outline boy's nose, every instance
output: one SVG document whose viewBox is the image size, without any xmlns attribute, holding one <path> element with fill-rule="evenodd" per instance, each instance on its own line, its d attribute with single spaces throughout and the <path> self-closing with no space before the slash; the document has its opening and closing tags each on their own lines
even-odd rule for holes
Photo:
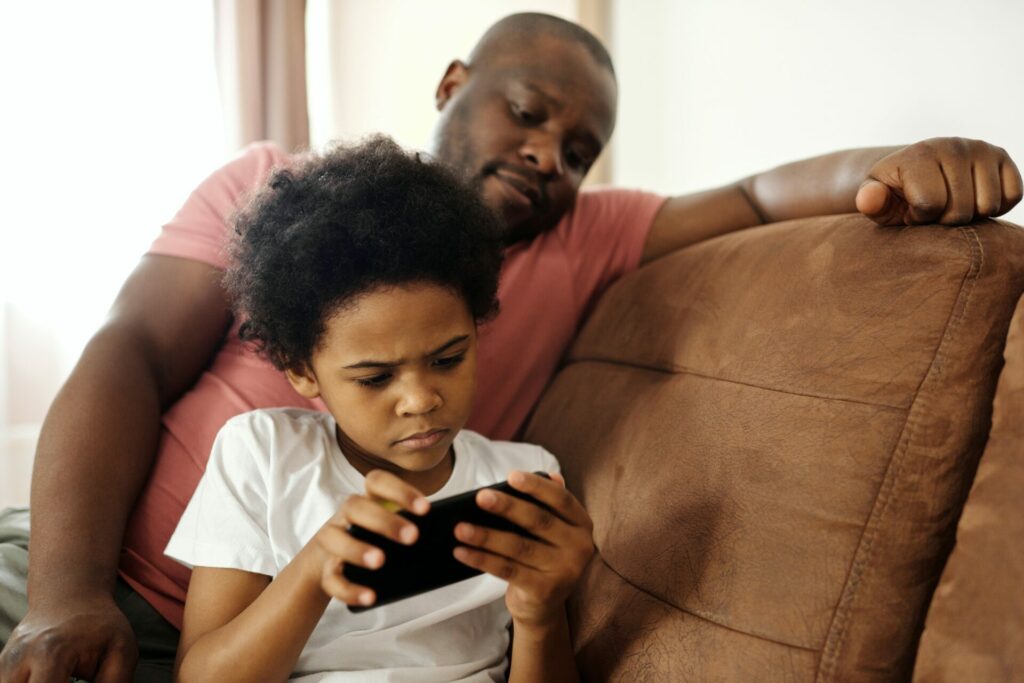
<svg viewBox="0 0 1024 683">
<path fill-rule="evenodd" d="M 412 388 L 404 393 L 397 407 L 397 412 L 402 416 L 411 416 L 427 414 L 435 410 L 443 405 L 443 399 L 438 391 L 430 387 L 423 386 Z"/>
</svg>

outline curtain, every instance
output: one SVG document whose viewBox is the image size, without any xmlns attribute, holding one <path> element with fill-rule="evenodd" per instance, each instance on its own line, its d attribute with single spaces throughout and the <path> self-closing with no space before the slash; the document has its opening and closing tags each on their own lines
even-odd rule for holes
<svg viewBox="0 0 1024 683">
<path fill-rule="evenodd" d="M 236 149 L 258 140 L 273 140 L 292 152 L 309 146 L 305 56 L 305 22 L 306 0 L 214 0 L 215 16 L 215 44 L 218 78 L 229 146 Z"/>
</svg>

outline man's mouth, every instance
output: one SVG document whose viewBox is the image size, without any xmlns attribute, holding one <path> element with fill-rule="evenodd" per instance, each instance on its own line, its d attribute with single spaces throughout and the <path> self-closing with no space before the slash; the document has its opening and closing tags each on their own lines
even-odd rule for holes
<svg viewBox="0 0 1024 683">
<path fill-rule="evenodd" d="M 507 171 L 500 170 L 495 172 L 497 179 L 510 189 L 513 198 L 518 199 L 519 203 L 527 204 L 531 206 L 535 209 L 539 207 L 542 201 L 543 194 L 538 186 L 519 176 Z"/>
</svg>

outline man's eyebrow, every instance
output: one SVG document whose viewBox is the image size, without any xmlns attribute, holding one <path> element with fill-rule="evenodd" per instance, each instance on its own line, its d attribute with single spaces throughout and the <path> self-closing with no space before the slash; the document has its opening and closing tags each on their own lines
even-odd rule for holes
<svg viewBox="0 0 1024 683">
<path fill-rule="evenodd" d="M 350 365 L 344 366 L 344 369 L 390 368 L 403 364 L 406 359 L 399 359 L 392 361 L 384 361 L 366 360 Z M 455 336 L 440 346 L 424 355 L 424 358 L 429 358 L 440 354 L 469 338 L 469 334 L 465 334 Z"/>
<path fill-rule="evenodd" d="M 561 101 L 557 98 L 551 95 L 539 87 L 527 81 L 521 81 L 521 86 L 526 89 L 535 94 L 544 100 L 549 104 L 553 106 L 561 106 Z"/>
</svg>

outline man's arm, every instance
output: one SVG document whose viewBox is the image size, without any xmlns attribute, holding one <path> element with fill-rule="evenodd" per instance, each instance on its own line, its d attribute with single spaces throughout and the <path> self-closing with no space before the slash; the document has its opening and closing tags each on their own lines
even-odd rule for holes
<svg viewBox="0 0 1024 683">
<path fill-rule="evenodd" d="M 978 218 L 1002 215 L 1018 203 L 1023 192 L 1020 172 L 1004 150 L 984 142 L 954 138 L 935 138 L 905 147 L 890 147 L 847 150 L 788 164 L 717 189 L 671 198 L 656 216 L 643 250 L 643 263 L 670 252 L 710 238 L 761 224 L 811 216 L 861 212 L 883 226 L 934 223 L 959 226 Z"/>
<path fill-rule="evenodd" d="M 126 281 L 106 322 L 87 345 L 77 365 L 53 403 L 43 425 L 33 469 L 28 615 L 15 630 L 0 660 L 0 680 L 30 669 L 44 681 L 66 680 L 71 673 L 91 678 L 105 666 L 113 676 L 108 680 L 127 680 L 137 655 L 132 631 L 111 598 L 126 521 L 154 461 L 162 412 L 194 383 L 221 343 L 230 321 L 228 298 L 220 283 L 221 271 L 204 263 L 167 256 L 146 256 Z"/>
</svg>

